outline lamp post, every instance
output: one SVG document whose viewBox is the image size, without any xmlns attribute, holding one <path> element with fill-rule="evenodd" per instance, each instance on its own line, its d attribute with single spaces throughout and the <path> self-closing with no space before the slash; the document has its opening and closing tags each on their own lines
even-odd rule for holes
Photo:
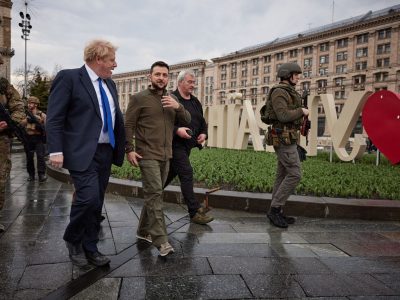
<svg viewBox="0 0 400 300">
<path fill-rule="evenodd" d="M 20 13 L 19 13 L 22 20 L 19 24 L 19 27 L 21 27 L 22 33 L 21 37 L 24 41 L 25 43 L 25 57 L 24 76 L 24 83 L 23 94 L 23 98 L 26 99 L 27 95 L 27 41 L 32 27 L 30 24 L 31 16 L 27 12 L 27 8 L 28 4 L 26 0 L 25 2 L 25 13 L 21 11 Z"/>
</svg>

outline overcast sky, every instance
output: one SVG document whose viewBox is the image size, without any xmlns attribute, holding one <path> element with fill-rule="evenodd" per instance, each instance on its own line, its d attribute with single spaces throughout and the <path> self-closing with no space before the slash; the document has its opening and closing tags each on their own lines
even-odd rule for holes
<svg viewBox="0 0 400 300">
<path fill-rule="evenodd" d="M 118 66 L 113 73 L 147 69 L 155 60 L 163 60 L 170 64 L 195 59 L 210 59 L 254 45 L 331 23 L 333 10 L 333 20 L 337 21 L 399 4 L 399 0 L 335 0 L 332 11 L 333 0 L 173 0 L 28 0 L 28 12 L 31 16 L 32 29 L 28 43 L 28 63 L 34 66 L 40 66 L 51 75 L 57 64 L 63 68 L 74 68 L 83 65 L 83 49 L 87 42 L 94 38 L 104 38 L 118 46 L 117 57 Z M 12 72 L 24 66 L 24 42 L 21 38 L 21 28 L 17 25 L 21 20 L 19 13 L 25 9 L 24 0 L 13 0 L 12 17 L 12 47 L 16 50 L 11 65 Z"/>
</svg>

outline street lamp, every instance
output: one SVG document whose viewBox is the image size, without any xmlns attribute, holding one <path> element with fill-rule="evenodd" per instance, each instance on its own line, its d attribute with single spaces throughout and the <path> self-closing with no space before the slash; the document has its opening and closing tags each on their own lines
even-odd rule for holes
<svg viewBox="0 0 400 300">
<path fill-rule="evenodd" d="M 27 12 L 27 8 L 28 4 L 26 0 L 25 3 L 25 13 L 21 11 L 20 13 L 19 13 L 22 20 L 19 24 L 19 27 L 21 27 L 22 33 L 21 38 L 24 40 L 25 44 L 25 58 L 24 77 L 24 81 L 23 98 L 26 99 L 27 95 L 27 41 L 32 27 L 30 24 L 31 16 Z"/>
</svg>

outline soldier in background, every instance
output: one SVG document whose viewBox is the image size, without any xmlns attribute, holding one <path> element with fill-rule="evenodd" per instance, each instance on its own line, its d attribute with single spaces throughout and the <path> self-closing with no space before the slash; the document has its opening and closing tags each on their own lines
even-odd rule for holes
<svg viewBox="0 0 400 300">
<path fill-rule="evenodd" d="M 27 165 L 27 171 L 29 175 L 28 181 L 35 181 L 35 170 L 34 155 L 36 152 L 37 164 L 37 170 L 39 182 L 45 182 L 47 179 L 46 175 L 45 154 L 45 139 L 44 125 L 46 121 L 46 114 L 39 110 L 37 106 L 41 103 L 38 98 L 34 96 L 30 96 L 27 101 L 28 107 L 27 117 L 22 123 L 26 129 L 28 145 L 27 146 L 28 151 L 26 151 Z"/>
<path fill-rule="evenodd" d="M 9 126 L 4 120 L 0 119 L 0 192 L 0 211 L 2 210 L 5 202 L 5 193 L 6 183 L 9 177 L 11 166 L 11 140 Z M 25 119 L 24 104 L 17 90 L 10 84 L 6 78 L 2 77 L 0 80 L 0 103 L 7 109 L 13 120 L 20 123 Z M 0 232 L 4 231 L 4 226 L 0 223 Z M 4 63 L 2 58 L 0 55 L 0 64 Z"/>
<path fill-rule="evenodd" d="M 267 100 L 267 107 L 268 117 L 272 125 L 268 131 L 268 144 L 273 146 L 278 159 L 276 177 L 272 193 L 272 200 L 270 209 L 267 215 L 270 221 L 274 226 L 282 228 L 287 228 L 289 224 L 293 224 L 296 219 L 284 215 L 283 208 L 290 195 L 294 192 L 297 185 L 301 179 L 301 166 L 297 146 L 299 139 L 299 131 L 303 116 L 307 116 L 309 113 L 308 109 L 301 107 L 301 97 L 295 90 L 295 86 L 298 82 L 302 71 L 299 65 L 295 63 L 285 63 L 280 66 L 277 74 L 280 79 L 280 83 L 272 87 Z"/>
</svg>

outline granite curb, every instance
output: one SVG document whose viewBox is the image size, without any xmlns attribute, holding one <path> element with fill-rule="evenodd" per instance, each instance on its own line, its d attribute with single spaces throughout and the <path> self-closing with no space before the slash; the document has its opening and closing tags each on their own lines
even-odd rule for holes
<svg viewBox="0 0 400 300">
<path fill-rule="evenodd" d="M 372 220 L 379 220 L 396 221 L 400 220 L 400 202 L 393 200 L 384 200 L 362 199 L 340 198 L 321 197 L 292 195 L 288 200 L 285 207 L 285 212 L 292 215 L 299 216 L 323 218 L 344 218 Z M 195 188 L 195 194 L 199 201 L 203 202 L 207 195 L 209 207 L 221 208 L 246 211 L 251 212 L 266 212 L 270 205 L 271 199 L 271 193 L 256 193 L 220 190 L 207 194 L 208 189 L 200 188 Z M 142 183 L 137 181 L 111 178 L 106 192 L 123 196 L 143 198 L 142 189 Z M 164 192 L 164 202 L 183 204 L 179 186 L 168 186 Z M 71 183 L 71 180 L 68 171 L 64 169 L 57 169 L 47 166 L 47 174 L 60 182 Z"/>
</svg>

